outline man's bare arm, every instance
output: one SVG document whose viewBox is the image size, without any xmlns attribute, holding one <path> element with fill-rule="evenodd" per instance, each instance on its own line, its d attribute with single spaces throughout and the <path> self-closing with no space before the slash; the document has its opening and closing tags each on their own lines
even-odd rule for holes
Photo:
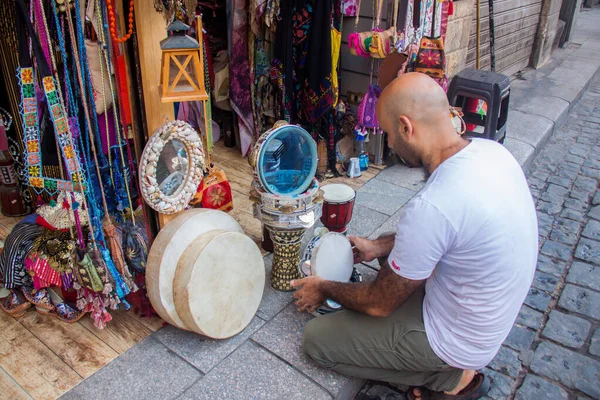
<svg viewBox="0 0 600 400">
<path fill-rule="evenodd" d="M 395 234 L 390 234 L 392 235 L 383 236 L 373 241 L 376 247 L 375 253 L 376 251 L 376 258 L 389 256 L 393 248 L 395 241 Z"/>
<path fill-rule="evenodd" d="M 381 268 L 375 281 L 367 284 L 345 283 L 326 281 L 320 282 L 321 289 L 326 297 L 340 303 L 344 308 L 374 316 L 388 316 L 409 298 L 414 292 L 424 281 L 422 280 L 415 281 L 402 277 L 394 272 L 392 270 L 386 262 Z"/>
</svg>

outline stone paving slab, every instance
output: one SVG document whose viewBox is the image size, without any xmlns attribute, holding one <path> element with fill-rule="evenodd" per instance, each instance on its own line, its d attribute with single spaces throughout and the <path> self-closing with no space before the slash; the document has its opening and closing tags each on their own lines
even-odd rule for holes
<svg viewBox="0 0 600 400">
<path fill-rule="evenodd" d="M 331 395 L 295 369 L 268 351 L 251 342 L 247 342 L 195 384 L 188 389 L 179 399 L 202 400 L 227 399 L 263 399 L 267 400 L 284 399 L 302 400 L 306 399 L 325 400 L 333 399 Z"/>
<path fill-rule="evenodd" d="M 600 385 L 598 385 L 598 376 L 600 376 L 600 363 L 592 359 L 571 351 L 552 343 L 546 342 L 542 342 L 535 352 L 535 356 L 531 368 L 535 373 L 562 383 L 567 386 L 575 388 L 595 398 L 600 398 Z"/>
<path fill-rule="evenodd" d="M 534 375 L 531 374 L 526 376 L 522 385 L 516 393 L 515 398 L 517 400 L 549 399 L 556 400 L 568 400 L 568 393 L 560 387 Z"/>
<path fill-rule="evenodd" d="M 549 316 L 549 319 L 542 333 L 544 337 L 551 339 L 566 346 L 577 349 L 583 346 L 591 328 L 591 323 L 588 321 L 573 315 L 563 313 L 556 310 L 552 310 Z"/>
<path fill-rule="evenodd" d="M 272 263 L 273 255 L 272 253 L 264 257 L 266 271 L 265 278 L 265 286 L 263 296 L 257 312 L 257 316 L 265 321 L 269 321 L 289 304 L 293 301 L 293 294 L 289 292 L 282 292 L 274 289 L 271 285 L 270 280 L 270 276 L 272 268 Z"/>
<path fill-rule="evenodd" d="M 120 399 L 127 400 L 132 399 L 133 393 L 135 398 L 151 400 L 155 399 L 159 400 L 176 398 L 203 376 L 200 372 L 150 336 L 140 342 L 85 380 L 61 397 L 62 400 L 77 400 L 81 399 L 92 400 Z"/>
<path fill-rule="evenodd" d="M 311 378 L 331 393 L 336 394 L 341 390 L 343 386 L 355 380 L 360 388 L 363 382 L 357 379 L 345 377 L 330 370 L 320 368 L 305 355 L 302 350 L 302 337 L 305 324 L 314 317 L 307 313 L 301 313 L 297 311 L 295 304 L 290 304 L 262 329 L 253 336 L 252 339 L 271 352 L 287 362 L 303 373 Z"/>
<path fill-rule="evenodd" d="M 507 125 L 507 137 L 520 140 L 532 146 L 535 152 L 547 141 L 554 129 L 554 121 L 544 116 L 536 115 L 538 113 L 528 113 L 515 110 L 509 111 L 509 117 Z M 557 99 L 564 106 L 563 113 L 566 113 L 568 109 L 568 103 L 561 99 Z M 550 108 L 546 107 L 546 114 L 552 112 Z M 531 104 L 527 108 L 534 108 Z M 543 102 L 544 99 L 536 98 Z M 560 114 L 555 118 L 560 119 Z"/>
<path fill-rule="evenodd" d="M 516 121 L 536 121 L 536 119 L 528 119 L 523 116 L 536 116 L 543 117 L 554 123 L 551 130 L 545 138 L 546 140 L 554 130 L 554 125 L 560 126 L 566 121 L 569 110 L 569 102 L 558 97 L 546 96 L 524 96 L 517 97 L 516 101 L 511 104 L 511 108 L 516 112 L 510 112 L 510 119 L 507 131 L 512 132 L 511 126 L 514 126 L 519 132 L 521 129 L 520 125 L 511 123 L 516 116 Z M 545 143 L 543 140 L 536 143 L 537 145 Z M 536 132 L 532 133 L 540 135 Z"/>
<path fill-rule="evenodd" d="M 383 181 L 417 192 L 424 186 L 426 181 L 425 172 L 422 168 L 410 168 L 400 163 L 390 167 L 386 168 L 377 175 L 375 179 Z"/>
<path fill-rule="evenodd" d="M 220 362 L 235 350 L 252 335 L 266 323 L 258 317 L 255 317 L 247 327 L 239 334 L 227 340 L 216 340 L 204 337 L 195 333 L 179 329 L 172 326 L 168 326 L 155 332 L 152 336 L 166 347 L 178 355 L 199 370 L 205 374 L 209 372 Z"/>
<path fill-rule="evenodd" d="M 390 184 L 380 179 L 375 178 L 366 183 L 363 187 L 358 190 L 355 204 L 363 206 L 384 214 L 390 216 L 400 209 L 405 204 L 415 195 L 414 191 L 398 186 Z"/>
<path fill-rule="evenodd" d="M 367 237 L 388 220 L 389 216 L 380 212 L 376 211 L 364 206 L 355 204 L 353 212 L 352 220 L 348 226 L 348 235 L 356 236 Z"/>
</svg>

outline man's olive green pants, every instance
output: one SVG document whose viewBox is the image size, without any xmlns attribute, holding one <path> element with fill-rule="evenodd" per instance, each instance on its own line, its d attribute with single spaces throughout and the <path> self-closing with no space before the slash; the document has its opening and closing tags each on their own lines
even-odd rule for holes
<svg viewBox="0 0 600 400">
<path fill-rule="evenodd" d="M 305 326 L 303 347 L 308 356 L 322 367 L 331 369 L 342 374 L 367 379 L 411 386 L 424 386 L 434 391 L 452 391 L 458 384 L 462 375 L 462 370 L 449 366 L 436 355 L 430 346 L 425 331 L 422 309 L 425 292 L 422 285 L 407 301 L 388 317 L 374 317 L 350 311 L 343 311 L 313 319 Z"/>
</svg>

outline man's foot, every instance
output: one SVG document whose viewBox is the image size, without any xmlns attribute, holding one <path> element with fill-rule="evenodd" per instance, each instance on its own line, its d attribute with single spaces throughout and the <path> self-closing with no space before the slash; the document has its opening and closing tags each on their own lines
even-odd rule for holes
<svg viewBox="0 0 600 400">
<path fill-rule="evenodd" d="M 425 388 L 413 388 L 408 397 L 412 400 L 454 399 L 452 398 L 468 400 L 478 399 L 486 394 L 489 390 L 489 380 L 482 374 L 478 374 L 473 370 L 464 370 L 460 381 L 454 390 L 446 392 L 434 392 Z"/>
</svg>

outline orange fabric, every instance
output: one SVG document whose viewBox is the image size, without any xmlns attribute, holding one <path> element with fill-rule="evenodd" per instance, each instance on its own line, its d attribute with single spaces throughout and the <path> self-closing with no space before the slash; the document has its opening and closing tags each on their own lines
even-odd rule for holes
<svg viewBox="0 0 600 400">
<path fill-rule="evenodd" d="M 233 204 L 231 188 L 224 172 L 220 170 L 215 169 L 209 172 L 208 176 L 203 179 L 198 188 L 197 192 L 190 202 L 190 205 L 197 208 L 209 208 L 227 212 L 233 210 Z"/>
</svg>

